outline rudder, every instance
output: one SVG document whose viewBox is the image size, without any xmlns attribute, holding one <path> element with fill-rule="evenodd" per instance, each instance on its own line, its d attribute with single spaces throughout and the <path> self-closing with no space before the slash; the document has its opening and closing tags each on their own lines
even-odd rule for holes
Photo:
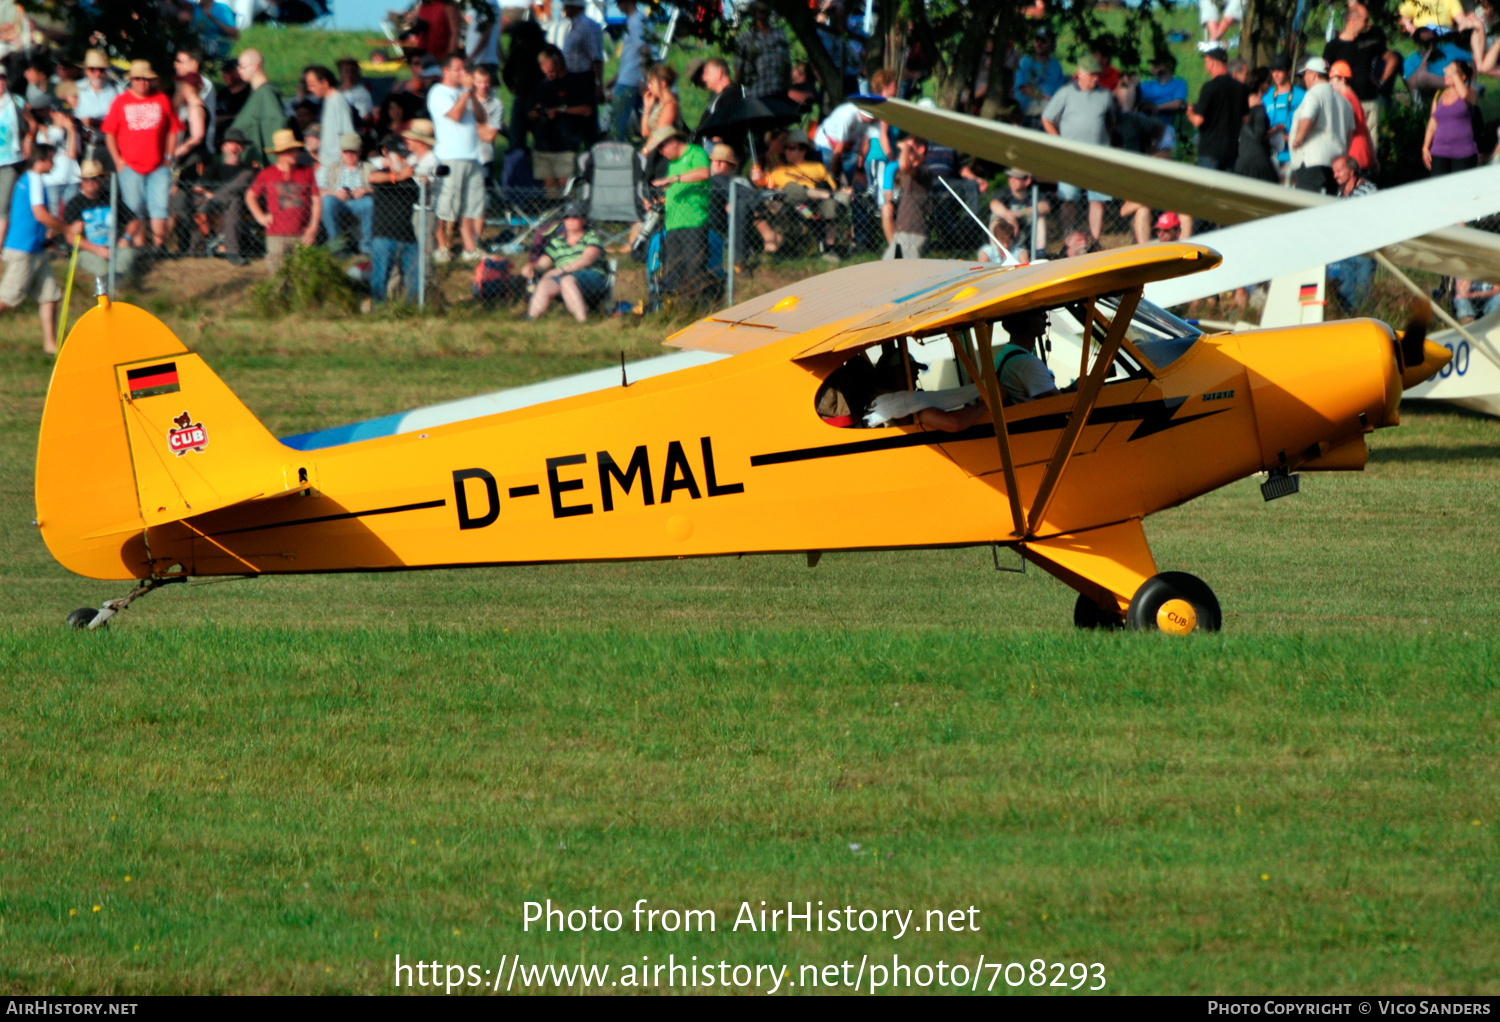
<svg viewBox="0 0 1500 1022">
<path fill-rule="evenodd" d="M 36 518 L 50 553 L 69 570 L 84 576 L 105 579 L 145 578 L 167 566 L 152 563 L 146 529 L 236 503 L 295 490 L 306 485 L 296 452 L 279 443 L 198 356 L 189 352 L 162 322 L 139 308 L 102 299 L 73 329 L 58 355 L 43 414 L 36 467 Z"/>
</svg>

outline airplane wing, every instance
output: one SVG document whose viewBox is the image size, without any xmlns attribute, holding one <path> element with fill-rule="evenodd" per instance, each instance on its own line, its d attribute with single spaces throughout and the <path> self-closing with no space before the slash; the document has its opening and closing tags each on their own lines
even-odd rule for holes
<svg viewBox="0 0 1500 1022">
<path fill-rule="evenodd" d="M 1461 174 L 1417 182 L 1354 199 L 1340 200 L 1286 214 L 1264 218 L 1193 236 L 1192 242 L 1211 247 L 1225 257 L 1221 265 L 1207 272 L 1158 282 L 1146 287 L 1146 298 L 1158 305 L 1169 307 L 1271 279 L 1287 270 L 1290 263 L 1313 267 L 1368 252 L 1386 249 L 1399 239 L 1492 212 L 1500 198 L 1500 167 L 1490 166 Z"/>
<path fill-rule="evenodd" d="M 1004 165 L 1023 166 L 1042 179 L 1063 181 L 1229 225 L 1344 200 L 1126 151 L 1065 140 L 1051 135 L 945 110 L 922 107 L 902 100 L 860 96 L 853 101 L 898 128 Z M 1406 228 L 1403 216 L 1399 242 L 1388 243 L 1383 252 L 1394 261 L 1411 268 L 1471 279 L 1500 279 L 1500 236 L 1466 227 Z M 1500 210 L 1499 193 L 1489 207 L 1480 216 Z M 1316 260 L 1298 258 L 1299 265 L 1312 265 Z"/>
</svg>

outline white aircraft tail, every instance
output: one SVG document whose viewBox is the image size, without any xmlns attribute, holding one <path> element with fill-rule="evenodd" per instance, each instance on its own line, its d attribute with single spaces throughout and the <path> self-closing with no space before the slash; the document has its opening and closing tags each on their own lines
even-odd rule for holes
<svg viewBox="0 0 1500 1022">
<path fill-rule="evenodd" d="M 1326 277 L 1325 266 L 1319 265 L 1306 270 L 1277 276 L 1270 283 L 1259 326 L 1263 328 L 1282 328 L 1318 324 L 1324 322 Z"/>
</svg>

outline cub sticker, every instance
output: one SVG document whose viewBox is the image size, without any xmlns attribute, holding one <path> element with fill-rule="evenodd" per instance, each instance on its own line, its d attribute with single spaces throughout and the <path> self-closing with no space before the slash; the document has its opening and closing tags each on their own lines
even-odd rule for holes
<svg viewBox="0 0 1500 1022">
<path fill-rule="evenodd" d="M 172 419 L 177 428 L 168 431 L 168 446 L 179 458 L 191 450 L 202 453 L 208 441 L 206 430 L 202 424 L 193 422 L 190 413 L 185 411 L 180 415 Z"/>
</svg>

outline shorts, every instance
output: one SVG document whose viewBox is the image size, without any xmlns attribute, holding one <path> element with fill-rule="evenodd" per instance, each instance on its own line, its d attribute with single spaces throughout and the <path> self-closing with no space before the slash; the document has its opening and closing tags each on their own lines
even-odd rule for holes
<svg viewBox="0 0 1500 1022">
<path fill-rule="evenodd" d="M 534 151 L 532 155 L 533 176 L 539 181 L 558 179 L 566 179 L 572 176 L 575 168 L 576 154 L 572 152 L 549 152 Z"/>
<path fill-rule="evenodd" d="M 436 203 L 436 217 L 443 222 L 452 223 L 460 219 L 483 219 L 485 212 L 485 185 L 483 169 L 479 161 L 469 160 L 443 161 L 450 170 L 448 177 L 444 179 Z"/>
<path fill-rule="evenodd" d="M 6 249 L 3 253 L 3 275 L 0 279 L 0 303 L 12 308 L 19 307 L 29 295 L 40 305 L 59 302 L 62 296 L 46 253 L 31 254 Z"/>
<path fill-rule="evenodd" d="M 1080 188 L 1066 183 L 1060 182 L 1056 185 L 1058 198 L 1064 202 L 1075 202 L 1083 192 Z M 1089 202 L 1098 202 L 1102 203 L 1111 201 L 1112 197 L 1106 194 L 1092 190 L 1087 190 L 1087 197 Z"/>
<path fill-rule="evenodd" d="M 572 277 L 577 285 L 587 305 L 592 308 L 596 307 L 607 298 L 609 289 L 607 274 L 600 270 L 590 267 L 563 275 Z"/>
<path fill-rule="evenodd" d="M 882 257 L 886 261 L 897 259 L 916 259 L 921 257 L 922 251 L 926 248 L 927 239 L 926 235 L 904 232 L 896 232 L 892 240 L 888 245 Z"/>
<path fill-rule="evenodd" d="M 1204 24 L 1221 20 L 1220 7 L 1214 0 L 1199 0 L 1200 14 L 1200 23 Z M 1225 0 L 1222 9 L 1222 18 L 1243 21 L 1244 14 L 1242 0 Z"/>
<path fill-rule="evenodd" d="M 24 169 L 24 164 L 18 163 L 0 167 L 0 213 L 8 217 L 14 188 Z"/>
<path fill-rule="evenodd" d="M 120 168 L 118 175 L 121 201 L 125 207 L 138 213 L 144 211 L 150 220 L 166 220 L 169 216 L 169 204 L 172 181 L 170 167 L 163 165 L 144 176 L 127 166 Z"/>
</svg>

